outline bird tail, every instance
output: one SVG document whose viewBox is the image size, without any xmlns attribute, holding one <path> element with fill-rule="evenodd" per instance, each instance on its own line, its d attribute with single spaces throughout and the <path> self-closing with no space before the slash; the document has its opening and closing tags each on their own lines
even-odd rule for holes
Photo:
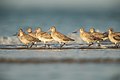
<svg viewBox="0 0 120 80">
<path fill-rule="evenodd" d="M 36 42 L 40 42 L 42 41 L 36 38 L 35 41 Z"/>
<path fill-rule="evenodd" d="M 66 38 L 62 40 L 66 41 L 76 41 L 74 39 L 68 38 Z"/>
<path fill-rule="evenodd" d="M 69 40 L 71 41 L 75 41 L 75 40 L 70 38 Z"/>
</svg>

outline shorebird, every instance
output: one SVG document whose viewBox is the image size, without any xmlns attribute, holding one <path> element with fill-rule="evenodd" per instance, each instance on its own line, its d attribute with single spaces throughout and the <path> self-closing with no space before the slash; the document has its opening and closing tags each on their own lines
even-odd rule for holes
<svg viewBox="0 0 120 80">
<path fill-rule="evenodd" d="M 89 44 L 88 46 L 94 45 L 92 44 L 98 40 L 96 37 L 95 37 L 90 33 L 85 31 L 84 28 L 81 28 L 80 31 L 80 35 L 81 39 Z"/>
<path fill-rule="evenodd" d="M 47 44 L 46 43 L 54 41 L 53 40 L 53 39 L 49 33 L 45 32 L 43 32 L 41 28 L 38 28 L 34 31 L 36 31 L 36 37 L 40 40 L 44 42 L 46 48 L 46 45 L 48 45 L 48 47 L 51 45 Z"/>
<path fill-rule="evenodd" d="M 26 45 L 28 49 L 29 46 L 27 45 L 31 44 L 30 49 L 34 44 L 36 42 L 40 40 L 29 35 L 22 31 L 24 30 L 20 29 L 19 30 L 18 35 L 17 35 L 20 41 Z"/>
<path fill-rule="evenodd" d="M 38 39 L 36 36 L 36 31 L 33 32 L 31 27 L 27 28 L 27 30 L 28 35 L 29 35 L 33 37 Z M 37 44 L 37 42 L 41 42 L 41 40 L 39 40 L 36 42 L 34 43 Z M 36 46 L 37 48 L 37 45 Z"/>
<path fill-rule="evenodd" d="M 120 32 L 113 32 L 113 29 L 111 28 L 107 31 L 109 31 L 109 35 L 108 36 L 110 41 L 115 44 L 115 45 L 118 49 L 120 42 Z"/>
<path fill-rule="evenodd" d="M 36 32 L 33 32 L 31 27 L 29 27 L 28 29 L 27 27 L 27 31 L 28 35 L 29 35 L 36 38 Z"/>
<path fill-rule="evenodd" d="M 55 27 L 56 26 L 53 26 L 48 30 L 51 31 L 51 35 L 54 40 L 58 42 L 59 42 L 60 46 L 61 49 L 66 43 L 70 41 L 74 41 L 74 39 L 72 39 L 57 31 Z M 63 44 L 62 45 L 62 43 L 63 43 Z"/>
<path fill-rule="evenodd" d="M 97 39 L 98 46 L 102 46 L 100 44 L 100 42 L 108 39 L 108 34 L 106 33 L 96 32 L 94 28 L 90 28 L 90 30 L 89 30 L 91 34 L 92 35 L 97 38 Z"/>
</svg>

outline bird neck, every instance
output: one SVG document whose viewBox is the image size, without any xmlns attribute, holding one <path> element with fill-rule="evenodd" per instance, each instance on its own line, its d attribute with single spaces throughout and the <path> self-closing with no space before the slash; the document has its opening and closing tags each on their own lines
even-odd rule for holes
<svg viewBox="0 0 120 80">
<path fill-rule="evenodd" d="M 110 31 L 109 30 L 109 34 L 112 34 L 114 32 Z"/>
<path fill-rule="evenodd" d="M 31 32 L 33 31 L 29 32 L 27 33 L 33 33 Z"/>
<path fill-rule="evenodd" d="M 56 29 L 54 29 L 53 28 L 52 33 L 56 32 Z"/>
<path fill-rule="evenodd" d="M 80 32 L 80 33 L 84 33 L 86 31 L 83 30 L 81 31 Z"/>
<path fill-rule="evenodd" d="M 23 32 L 19 32 L 19 36 L 22 36 L 26 34 Z"/>
</svg>

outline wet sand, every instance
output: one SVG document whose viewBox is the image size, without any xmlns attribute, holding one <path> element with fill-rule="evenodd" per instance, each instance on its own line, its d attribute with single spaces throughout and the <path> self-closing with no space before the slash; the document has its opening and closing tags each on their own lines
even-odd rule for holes
<svg viewBox="0 0 120 80">
<path fill-rule="evenodd" d="M 21 47 L 16 47 L 14 44 L 13 46 L 9 45 L 2 47 L 0 47 L 0 50 L 4 51 L 3 52 L 3 54 L 0 54 L 1 55 L 0 59 L 0 63 L 120 63 L 120 57 L 118 53 L 119 53 L 120 48 L 117 48 L 112 46 L 108 46 L 105 48 L 100 47 L 96 47 L 92 46 L 93 47 L 88 47 L 85 45 L 79 46 L 78 44 L 76 45 L 72 45 L 66 46 L 62 48 L 54 47 L 48 48 L 37 46 L 39 47 L 27 48 L 23 47 L 25 46 Z M 118 57 L 116 58 L 112 57 L 114 56 Z M 86 58 L 86 57 L 90 57 L 91 58 Z M 80 58 L 82 57 L 84 54 L 84 57 Z M 79 58 L 77 58 L 76 60 L 76 56 L 77 57 Z M 73 55 L 75 57 L 72 57 Z M 94 57 L 94 58 L 91 57 L 95 56 Z M 3 55 L 6 54 L 8 55 Z M 34 56 L 29 56 L 32 55 Z M 35 55 L 35 59 L 34 57 Z M 69 57 L 70 55 L 71 57 Z M 78 56 L 79 56 L 81 57 L 79 57 Z M 24 58 L 25 57 L 27 58 Z"/>
<path fill-rule="evenodd" d="M 61 49 L 62 50 L 75 49 L 94 49 L 92 50 L 97 49 L 118 49 L 119 51 L 120 47 L 118 47 L 118 48 L 113 45 L 115 44 L 110 44 L 106 43 L 108 44 L 104 43 L 104 45 L 100 46 L 100 47 L 95 45 L 88 47 L 88 45 L 86 44 L 67 44 L 61 48 L 60 49 L 59 45 L 55 46 L 55 44 L 51 44 L 50 43 L 51 47 L 44 47 L 43 48 L 44 44 L 37 44 L 37 48 L 35 44 L 32 48 L 26 48 L 26 46 L 24 45 L 0 45 L 0 49 L 3 50 L 25 50 L 23 49 L 27 50 L 25 49 L 30 50 L 57 50 Z"/>
<path fill-rule="evenodd" d="M 106 48 L 99 48 L 95 46 L 92 46 L 88 48 L 86 45 L 80 45 L 76 44 L 74 45 L 67 45 L 60 49 L 58 45 L 57 46 L 53 46 L 50 48 L 45 48 L 40 46 L 27 49 L 25 46 L 17 45 L 4 45 L 0 46 L 0 75 L 0 80 L 18 80 L 16 79 L 23 80 L 31 80 L 35 79 L 40 80 L 38 79 L 47 80 L 91 80 L 119 80 L 120 78 L 120 48 L 116 48 L 110 45 L 105 45 L 108 47 Z"/>
<path fill-rule="evenodd" d="M 35 58 L 27 59 L 19 59 L 15 58 L 17 59 L 7 58 L 0 58 L 0 63 L 31 63 L 35 64 L 36 63 L 120 63 L 120 59 L 112 59 L 108 58 L 104 59 L 100 58 L 102 59 L 39 59 Z"/>
</svg>

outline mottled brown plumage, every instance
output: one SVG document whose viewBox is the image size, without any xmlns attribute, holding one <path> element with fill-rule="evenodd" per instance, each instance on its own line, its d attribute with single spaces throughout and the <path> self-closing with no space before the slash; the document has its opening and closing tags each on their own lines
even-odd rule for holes
<svg viewBox="0 0 120 80">
<path fill-rule="evenodd" d="M 36 36 L 36 32 L 35 31 L 33 32 L 31 27 L 30 26 L 27 30 L 28 34 L 29 35 L 35 38 L 38 38 Z"/>
<path fill-rule="evenodd" d="M 84 28 L 81 28 L 80 31 L 80 36 L 82 40 L 88 43 L 88 44 L 92 44 L 98 40 L 98 38 L 93 36 L 91 33 L 85 31 Z M 88 45 L 90 46 L 92 45 Z"/>
<path fill-rule="evenodd" d="M 93 35 L 96 39 L 97 37 L 97 41 L 99 47 L 100 46 L 100 42 L 108 39 L 108 34 L 99 32 L 96 32 L 94 28 L 90 28 L 90 30 L 89 30 L 92 36 Z"/>
<path fill-rule="evenodd" d="M 29 35 L 22 31 L 24 30 L 20 29 L 19 28 L 18 36 L 19 40 L 26 45 L 30 44 L 34 44 L 36 42 L 40 40 Z M 32 47 L 32 46 L 31 45 L 31 47 Z"/>
<path fill-rule="evenodd" d="M 113 29 L 110 28 L 109 31 L 109 35 L 108 36 L 110 41 L 116 45 L 118 48 L 118 46 L 120 43 L 120 32 L 113 32 Z"/>
<path fill-rule="evenodd" d="M 45 32 L 42 31 L 41 28 L 37 28 L 36 31 L 36 36 L 39 40 L 43 41 L 46 46 L 46 43 L 49 42 L 53 41 L 53 39 L 49 33 Z"/>
<path fill-rule="evenodd" d="M 94 36 L 99 39 L 99 41 L 108 39 L 108 34 L 99 32 L 96 32 L 94 28 L 90 28 L 90 33 Z"/>
<path fill-rule="evenodd" d="M 58 42 L 59 42 L 59 44 L 65 43 L 64 44 L 70 41 L 74 41 L 74 39 L 72 39 L 61 33 L 56 30 L 55 26 L 52 26 L 49 31 L 51 31 L 51 35 L 54 40 Z M 63 46 L 62 44 L 61 47 Z"/>
</svg>

